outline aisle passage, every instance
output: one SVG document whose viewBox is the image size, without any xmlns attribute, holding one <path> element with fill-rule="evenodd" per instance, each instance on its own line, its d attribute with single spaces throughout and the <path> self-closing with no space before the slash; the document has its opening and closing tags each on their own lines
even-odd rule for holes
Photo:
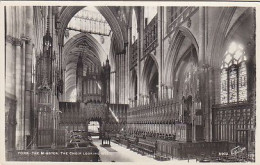
<svg viewBox="0 0 260 165">
<path fill-rule="evenodd" d="M 98 148 L 100 152 L 100 157 L 102 162 L 109 162 L 113 161 L 118 162 L 156 162 L 156 160 L 151 157 L 147 156 L 143 156 L 128 149 L 124 146 L 119 145 L 115 143 L 111 142 L 111 147 L 107 148 L 101 147 L 101 140 L 93 138 L 93 142 Z"/>
<path fill-rule="evenodd" d="M 102 141 L 97 138 L 93 138 L 93 143 L 96 145 L 100 152 L 100 158 L 102 162 L 113 162 L 111 161 L 120 162 L 161 162 L 156 160 L 152 157 L 147 155 L 142 156 L 142 155 L 135 152 L 131 150 L 126 148 L 125 146 L 117 144 L 113 142 L 111 142 L 111 147 L 107 147 L 105 148 L 100 146 Z M 194 159 L 187 161 L 189 160 L 184 160 L 172 159 L 166 162 L 185 162 L 196 163 L 196 160 Z"/>
</svg>

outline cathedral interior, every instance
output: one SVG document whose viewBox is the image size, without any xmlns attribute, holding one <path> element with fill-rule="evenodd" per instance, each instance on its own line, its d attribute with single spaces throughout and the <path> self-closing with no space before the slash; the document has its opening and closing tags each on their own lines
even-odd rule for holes
<svg viewBox="0 0 260 165">
<path fill-rule="evenodd" d="M 116 152 L 114 146 L 123 147 L 128 152 L 134 153 L 139 156 L 159 161 L 177 159 L 206 158 L 211 161 L 236 161 L 241 160 L 254 161 L 256 120 L 256 71 L 255 40 L 256 32 L 255 7 L 160 6 L 6 6 L 4 10 L 5 24 L 5 138 L 6 160 L 29 161 L 106 161 L 101 151 Z M 60 153 L 74 150 L 84 154 L 80 156 L 73 152 L 65 156 Z"/>
</svg>

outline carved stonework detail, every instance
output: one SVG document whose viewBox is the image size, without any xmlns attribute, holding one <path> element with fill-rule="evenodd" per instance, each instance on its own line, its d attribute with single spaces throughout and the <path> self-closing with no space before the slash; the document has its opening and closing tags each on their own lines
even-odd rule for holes
<svg viewBox="0 0 260 165">
<path fill-rule="evenodd" d="M 7 35 L 6 38 L 6 42 L 10 43 L 15 46 L 21 46 L 22 44 L 22 43 L 21 39 L 13 37 L 9 35 Z"/>
<path fill-rule="evenodd" d="M 90 49 L 90 47 L 88 43 L 86 42 L 88 41 L 85 41 L 80 43 L 76 46 L 79 48 L 83 50 Z"/>
<path fill-rule="evenodd" d="M 6 122 L 11 125 L 15 125 L 17 124 L 16 117 L 16 99 L 13 98 L 5 97 L 6 101 L 6 108 L 8 108 L 8 110 L 6 110 Z"/>
<path fill-rule="evenodd" d="M 14 42 L 14 38 L 11 36 L 7 35 L 6 38 L 6 42 L 11 43 L 13 46 Z"/>
<path fill-rule="evenodd" d="M 191 27 L 191 23 L 192 23 L 190 18 L 188 18 L 187 21 L 187 27 L 190 28 Z"/>
<path fill-rule="evenodd" d="M 65 38 L 67 38 L 68 39 L 70 35 L 69 30 L 65 30 L 64 34 Z"/>
</svg>

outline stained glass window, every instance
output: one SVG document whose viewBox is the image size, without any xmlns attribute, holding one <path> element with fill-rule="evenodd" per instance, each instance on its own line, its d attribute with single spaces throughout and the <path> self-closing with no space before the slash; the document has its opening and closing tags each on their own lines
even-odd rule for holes
<svg viewBox="0 0 260 165">
<path fill-rule="evenodd" d="M 131 11 L 133 11 L 132 18 L 132 42 L 133 44 L 138 37 L 137 26 L 137 19 L 136 14 L 134 9 Z"/>
<path fill-rule="evenodd" d="M 245 62 L 242 62 L 239 69 L 239 101 L 246 101 L 247 99 L 247 79 L 246 66 Z"/>
<path fill-rule="evenodd" d="M 247 73 L 246 60 L 245 52 L 242 45 L 241 45 L 234 42 L 232 43 L 231 43 L 228 49 L 225 54 L 221 67 L 221 95 L 220 93 L 221 99 L 221 104 L 237 102 L 238 101 L 246 101 L 247 99 Z"/>
<path fill-rule="evenodd" d="M 237 102 L 237 71 L 236 66 L 233 65 L 229 70 L 229 102 Z"/>
<path fill-rule="evenodd" d="M 228 102 L 227 97 L 228 99 L 227 95 L 228 97 L 227 83 L 228 79 L 227 81 L 227 73 L 226 69 L 223 69 L 221 75 L 221 81 L 222 79 L 221 84 L 221 103 L 226 103 Z"/>
<path fill-rule="evenodd" d="M 155 6 L 145 6 L 144 11 L 144 16 L 147 20 L 147 24 L 149 24 L 152 19 L 154 18 L 157 13 L 157 7 Z"/>
</svg>

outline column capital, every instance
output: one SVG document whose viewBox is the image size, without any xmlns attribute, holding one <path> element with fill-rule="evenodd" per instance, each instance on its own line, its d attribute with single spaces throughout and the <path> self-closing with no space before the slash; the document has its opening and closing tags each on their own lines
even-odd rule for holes
<svg viewBox="0 0 260 165">
<path fill-rule="evenodd" d="M 9 35 L 7 35 L 6 38 L 6 42 L 7 42 L 15 46 L 22 46 L 22 42 L 21 39 L 14 37 L 13 37 Z"/>
<path fill-rule="evenodd" d="M 26 36 L 21 36 L 21 40 L 24 41 L 30 41 L 32 39 L 30 37 Z"/>
</svg>

